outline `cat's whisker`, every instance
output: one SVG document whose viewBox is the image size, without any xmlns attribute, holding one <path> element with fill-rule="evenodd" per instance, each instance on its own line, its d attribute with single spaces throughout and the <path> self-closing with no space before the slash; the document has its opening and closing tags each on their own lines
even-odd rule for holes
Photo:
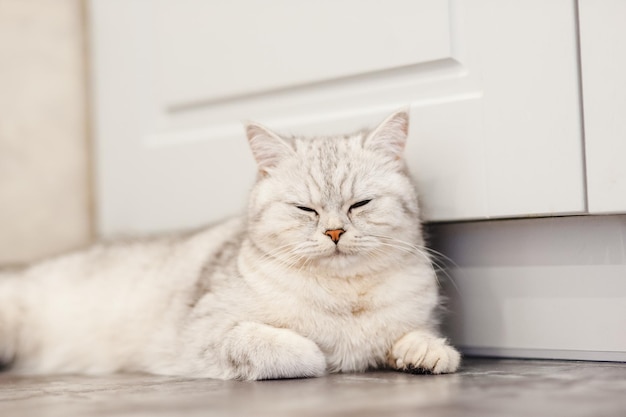
<svg viewBox="0 0 626 417">
<path fill-rule="evenodd" d="M 297 251 L 300 245 L 289 243 L 276 248 L 260 257 L 258 261 L 268 264 L 272 264 L 277 269 L 281 267 L 293 268 L 302 258 L 302 255 L 297 253 Z"/>
<path fill-rule="evenodd" d="M 431 248 L 425 246 L 424 245 L 423 250 L 427 251 L 430 255 L 439 259 L 442 259 L 444 262 L 449 264 L 456 268 L 458 268 L 458 264 L 451 258 L 441 252 Z"/>
<path fill-rule="evenodd" d="M 292 243 L 288 243 L 283 245 L 282 245 L 275 248 L 268 252 L 263 253 L 262 259 L 267 258 L 276 258 L 291 251 L 295 245 Z"/>
<path fill-rule="evenodd" d="M 436 257 L 443 257 L 445 262 L 447 260 L 455 266 L 457 265 L 452 259 L 433 249 L 423 246 L 418 246 L 394 237 L 383 235 L 373 235 L 371 236 L 386 240 L 391 243 L 379 242 L 384 245 L 391 245 L 392 242 L 398 245 L 394 245 L 397 249 L 406 251 L 408 250 L 413 251 L 421 256 L 425 260 L 433 265 L 435 271 L 444 275 L 454 288 L 456 292 L 460 295 L 460 290 L 454 279 L 447 270 L 447 268 L 439 262 L 437 261 Z M 440 285 L 439 278 L 437 275 L 437 279 Z"/>
<path fill-rule="evenodd" d="M 388 243 L 380 242 L 379 244 L 384 246 L 388 246 L 402 251 L 408 254 L 418 256 L 422 258 L 427 262 L 431 264 L 437 268 L 432 268 L 436 271 L 440 266 L 424 253 L 420 249 L 413 247 L 409 247 Z"/>
<path fill-rule="evenodd" d="M 440 263 L 436 263 L 431 259 L 442 259 L 444 263 L 450 264 L 454 267 L 458 267 L 455 261 L 441 252 L 426 246 L 421 246 L 415 245 L 393 237 L 382 235 L 375 235 L 378 237 L 388 239 L 400 243 L 407 245 L 425 253 L 433 263 L 443 270 L 445 267 Z"/>
<path fill-rule="evenodd" d="M 299 268 L 297 273 L 300 274 L 305 267 L 307 271 L 309 266 L 312 262 L 312 258 L 309 257 L 304 259 L 304 262 L 302 262 Z"/>
<path fill-rule="evenodd" d="M 259 260 L 259 262 L 263 262 L 267 268 L 268 264 L 271 269 L 265 271 L 270 272 L 278 271 L 281 268 L 293 269 L 297 267 L 299 272 L 312 260 L 300 252 L 304 249 L 306 249 L 306 245 L 289 243 L 276 248 L 270 252 L 264 254 Z"/>
</svg>

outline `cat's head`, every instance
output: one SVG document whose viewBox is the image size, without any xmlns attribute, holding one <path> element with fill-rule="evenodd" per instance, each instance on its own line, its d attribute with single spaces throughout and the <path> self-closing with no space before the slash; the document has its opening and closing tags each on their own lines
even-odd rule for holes
<svg viewBox="0 0 626 417">
<path fill-rule="evenodd" d="M 392 267 L 421 243 L 417 197 L 404 163 L 403 154 L 408 132 L 408 116 L 406 112 L 397 112 L 388 117 L 375 129 L 344 136 L 302 138 L 281 136 L 257 124 L 247 124 L 247 134 L 259 171 L 258 179 L 252 191 L 249 206 L 249 230 L 252 241 L 266 256 L 284 265 L 334 276 L 352 276 L 380 271 Z"/>
</svg>

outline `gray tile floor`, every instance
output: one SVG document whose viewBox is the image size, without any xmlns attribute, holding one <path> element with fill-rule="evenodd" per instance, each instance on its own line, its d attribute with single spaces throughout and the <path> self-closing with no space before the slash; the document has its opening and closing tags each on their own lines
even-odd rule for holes
<svg viewBox="0 0 626 417">
<path fill-rule="evenodd" d="M 248 382 L 201 380 L 140 375 L 118 375 L 103 377 L 65 376 L 35 377 L 16 377 L 0 374 L 0 417 L 30 416 L 208 416 L 219 415 L 248 416 L 425 416 L 568 416 L 618 417 L 626 415 L 626 363 L 602 363 L 524 360 L 502 360 L 467 358 L 459 374 L 437 376 L 379 372 L 337 375 L 315 379 Z"/>
</svg>

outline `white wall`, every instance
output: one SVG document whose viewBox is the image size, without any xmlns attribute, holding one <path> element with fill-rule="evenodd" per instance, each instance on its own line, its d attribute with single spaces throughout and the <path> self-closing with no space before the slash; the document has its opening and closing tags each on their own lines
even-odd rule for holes
<svg viewBox="0 0 626 417">
<path fill-rule="evenodd" d="M 81 0 L 0 0 L 0 263 L 20 263 L 83 245 L 91 239 L 91 213 L 89 199 L 89 181 L 86 132 L 87 126 L 84 38 L 83 25 L 83 5 Z"/>
</svg>

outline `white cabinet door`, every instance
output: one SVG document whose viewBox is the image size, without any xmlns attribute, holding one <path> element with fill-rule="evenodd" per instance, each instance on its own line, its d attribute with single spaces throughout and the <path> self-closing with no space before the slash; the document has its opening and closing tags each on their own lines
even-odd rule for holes
<svg viewBox="0 0 626 417">
<path fill-rule="evenodd" d="M 430 220 L 457 220 L 511 217 L 585 212 L 580 99 L 578 84 L 575 5 L 570 1 L 496 1 L 480 0 L 468 2 L 456 1 L 451 2 L 452 61 L 460 71 L 458 78 L 432 83 L 428 92 L 421 90 L 412 101 L 414 107 L 413 132 L 419 148 L 411 155 Z"/>
<path fill-rule="evenodd" d="M 622 0 L 581 0 L 579 4 L 582 77 L 584 104 L 585 136 L 589 209 L 590 213 L 609 213 L 626 212 L 626 35 L 626 2 Z"/>
<path fill-rule="evenodd" d="M 156 231 L 197 225 L 242 210 L 255 170 L 240 124 L 242 119 L 255 119 L 285 133 L 335 133 L 375 124 L 390 111 L 409 105 L 411 109 L 411 137 L 407 151 L 409 163 L 418 180 L 427 220 L 452 220 L 581 212 L 585 211 L 574 5 L 568 0 L 489 1 L 401 0 L 374 2 L 355 0 L 296 2 L 286 0 L 210 2 L 199 0 L 90 0 L 92 40 L 99 230 L 102 235 Z"/>
</svg>

